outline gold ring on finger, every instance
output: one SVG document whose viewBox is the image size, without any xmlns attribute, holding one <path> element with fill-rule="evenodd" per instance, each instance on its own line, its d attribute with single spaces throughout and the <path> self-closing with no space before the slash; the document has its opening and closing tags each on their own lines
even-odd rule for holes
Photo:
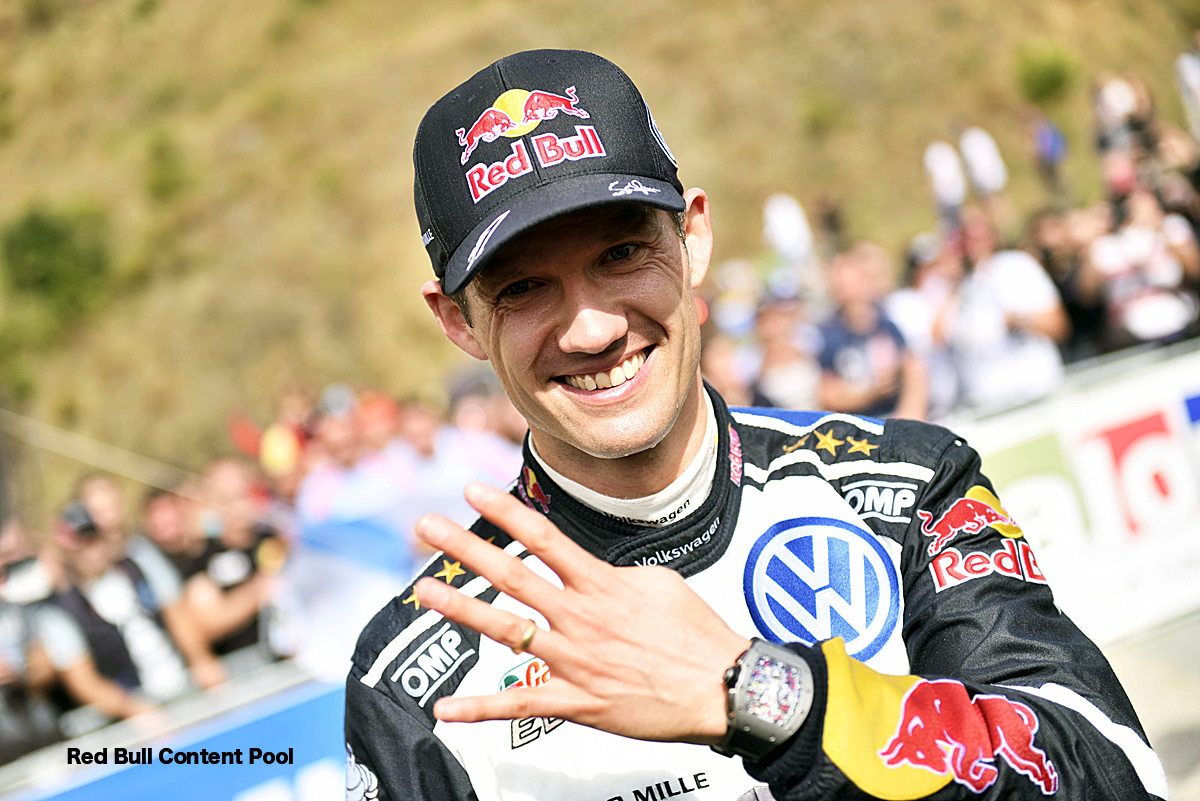
<svg viewBox="0 0 1200 801">
<path fill-rule="evenodd" d="M 532 619 L 527 619 L 527 624 L 520 642 L 518 645 L 512 646 L 512 651 L 518 655 L 524 653 L 528 648 L 538 628 L 536 623 Z"/>
</svg>

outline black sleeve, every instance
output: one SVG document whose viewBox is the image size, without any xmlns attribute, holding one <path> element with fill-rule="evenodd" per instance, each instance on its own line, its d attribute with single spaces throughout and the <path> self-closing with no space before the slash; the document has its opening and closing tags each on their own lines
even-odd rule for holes
<svg viewBox="0 0 1200 801">
<path fill-rule="evenodd" d="M 791 646 L 813 664 L 818 694 L 812 711 L 797 737 L 758 764 L 746 764 L 748 773 L 768 783 L 777 801 L 874 798 L 901 799 L 1067 799 L 1071 801 L 1166 798 L 1165 775 L 1117 678 L 1098 648 L 1059 610 L 1029 546 L 980 471 L 980 457 L 960 439 L 940 428 L 889 420 L 883 459 L 930 465 L 934 473 L 921 490 L 912 521 L 884 534 L 900 541 L 905 611 L 903 632 L 913 676 L 882 675 L 847 656 L 839 638 L 811 647 Z"/>
<path fill-rule="evenodd" d="M 347 753 L 347 799 L 371 801 L 477 801 L 477 796 L 462 765 L 434 734 L 427 720 L 417 718 L 381 690 L 367 686 L 360 680 L 364 672 L 356 667 L 347 678 L 345 721 L 345 737 Z"/>
</svg>

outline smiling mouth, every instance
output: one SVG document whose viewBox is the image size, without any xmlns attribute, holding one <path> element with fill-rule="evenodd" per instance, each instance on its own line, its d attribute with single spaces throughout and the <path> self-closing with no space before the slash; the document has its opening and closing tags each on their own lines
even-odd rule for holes
<svg viewBox="0 0 1200 801">
<path fill-rule="evenodd" d="M 591 374 L 579 374 L 562 376 L 559 380 L 577 389 L 588 391 L 594 391 L 616 387 L 631 379 L 638 373 L 645 362 L 649 350 L 634 354 L 619 365 L 608 371 L 603 371 Z"/>
</svg>

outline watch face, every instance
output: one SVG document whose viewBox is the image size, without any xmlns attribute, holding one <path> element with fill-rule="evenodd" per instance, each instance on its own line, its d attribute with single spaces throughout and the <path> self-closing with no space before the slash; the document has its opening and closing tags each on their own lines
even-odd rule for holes
<svg viewBox="0 0 1200 801">
<path fill-rule="evenodd" d="M 759 657 L 750 669 L 746 685 L 746 713 L 775 725 L 784 726 L 796 712 L 801 700 L 803 682 L 797 668 L 764 655 Z"/>
</svg>

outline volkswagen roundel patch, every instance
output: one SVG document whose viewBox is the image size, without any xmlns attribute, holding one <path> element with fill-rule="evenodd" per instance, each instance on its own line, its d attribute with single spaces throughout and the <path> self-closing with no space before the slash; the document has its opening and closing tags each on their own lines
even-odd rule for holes
<svg viewBox="0 0 1200 801">
<path fill-rule="evenodd" d="M 782 521 L 769 528 L 752 546 L 744 569 L 743 588 L 748 608 L 763 638 L 778 643 L 801 641 L 810 644 L 840 636 L 845 640 L 847 654 L 863 662 L 880 652 L 897 627 L 900 605 L 899 582 L 893 559 L 870 531 L 837 518 L 807 517 Z"/>
</svg>

